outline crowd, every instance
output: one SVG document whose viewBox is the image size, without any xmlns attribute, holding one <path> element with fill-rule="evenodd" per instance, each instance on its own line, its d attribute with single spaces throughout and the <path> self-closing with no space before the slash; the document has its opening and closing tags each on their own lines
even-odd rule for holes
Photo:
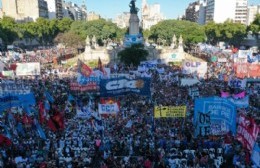
<svg viewBox="0 0 260 168">
<path fill-rule="evenodd" d="M 228 134 L 202 137 L 194 137 L 193 117 L 194 109 L 194 98 L 189 95 L 190 86 L 180 86 L 179 78 L 192 77 L 181 73 L 181 68 L 161 65 L 164 69 L 163 75 L 152 69 L 147 73 L 152 74 L 151 84 L 152 96 L 148 97 L 132 94 L 121 96 L 113 98 L 120 103 L 120 112 L 116 115 L 97 115 L 97 109 L 100 97 L 95 93 L 74 92 L 70 91 L 69 83 L 76 78 L 67 78 L 51 77 L 45 74 L 35 79 L 15 79 L 15 82 L 21 82 L 31 87 L 36 99 L 36 105 L 31 107 L 30 113 L 18 107 L 5 110 L 2 114 L 0 119 L 1 127 L 1 135 L 11 134 L 8 139 L 0 138 L 0 167 L 15 167 L 20 168 L 41 167 L 82 168 L 86 167 L 97 168 L 153 168 L 168 168 L 203 167 L 207 168 L 220 167 L 234 168 L 252 167 L 253 165 L 250 159 L 250 154 L 233 135 Z M 229 63 L 209 64 L 208 71 L 208 78 L 195 85 L 199 91 L 199 97 L 219 96 L 222 89 L 227 88 L 235 93 L 236 89 L 230 87 L 226 80 L 221 80 L 220 75 L 231 75 L 234 71 Z M 260 120 L 260 88 L 259 83 L 253 83 L 245 89 L 250 97 L 250 107 L 239 109 L 237 113 L 244 113 L 255 118 L 258 124 Z M 188 108 L 186 118 L 153 118 L 153 109 L 155 105 L 161 106 L 179 106 L 184 105 Z M 48 123 L 49 119 L 59 114 L 63 121 L 60 125 L 56 123 L 56 130 Z M 85 108 L 91 111 L 91 115 L 85 118 L 77 118 L 77 111 Z M 118 73 L 131 71 L 134 67 L 126 67 L 118 65 L 116 72 Z M 49 105 L 42 117 L 40 103 L 48 101 Z M 46 137 L 39 136 L 39 122 Z M 45 93 L 46 89 L 53 98 L 50 102 Z M 115 71 L 111 66 L 111 72 Z"/>
</svg>

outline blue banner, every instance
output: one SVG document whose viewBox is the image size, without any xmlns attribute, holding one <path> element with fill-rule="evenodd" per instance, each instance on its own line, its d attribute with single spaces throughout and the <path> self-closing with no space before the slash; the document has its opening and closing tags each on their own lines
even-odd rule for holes
<svg viewBox="0 0 260 168">
<path fill-rule="evenodd" d="M 35 103 L 35 98 L 33 93 L 28 93 L 30 94 L 11 94 L 3 96 L 0 97 L 0 113 L 6 109 L 8 109 L 12 107 L 16 107 L 20 106 L 25 107 L 30 105 L 34 105 L 36 102 Z"/>
<path fill-rule="evenodd" d="M 227 99 L 229 100 L 236 105 L 237 108 L 247 108 L 249 105 L 249 96 L 247 96 L 241 99 L 229 98 Z"/>
<path fill-rule="evenodd" d="M 85 85 L 89 83 L 94 83 L 92 82 L 99 84 L 101 79 L 101 76 L 93 76 L 91 75 L 90 77 L 86 77 L 79 73 L 78 72 L 77 81 L 80 85 Z"/>
<path fill-rule="evenodd" d="M 101 80 L 100 85 L 100 93 L 101 97 L 110 97 L 122 95 L 130 93 L 134 93 L 145 96 L 149 96 L 151 95 L 150 88 L 150 82 L 151 82 L 150 78 L 144 78 L 130 79 L 123 77 L 119 78 L 109 79 L 105 79 Z"/>
<path fill-rule="evenodd" d="M 195 126 L 196 128 L 195 132 L 195 136 L 219 135 L 225 134 L 226 133 L 230 131 L 234 134 L 235 134 L 236 130 L 236 107 L 233 103 L 228 100 L 224 98 L 212 97 L 208 97 L 210 98 L 200 98 L 195 100 L 194 121 Z"/>
</svg>

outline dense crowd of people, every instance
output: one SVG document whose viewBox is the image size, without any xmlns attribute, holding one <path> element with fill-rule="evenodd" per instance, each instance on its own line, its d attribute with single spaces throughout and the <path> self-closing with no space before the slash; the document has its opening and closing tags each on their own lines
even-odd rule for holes
<svg viewBox="0 0 260 168">
<path fill-rule="evenodd" d="M 189 95 L 190 86 L 181 86 L 179 80 L 183 78 L 188 78 L 193 76 L 182 74 L 181 68 L 174 66 L 160 65 L 160 68 L 164 68 L 164 73 L 159 73 L 156 69 L 150 69 L 147 73 L 151 74 L 151 98 L 134 94 L 130 94 L 113 98 L 114 101 L 120 102 L 120 112 L 115 115 L 98 115 L 97 108 L 101 98 L 96 91 L 90 92 L 71 91 L 69 85 L 76 77 L 59 78 L 55 72 L 52 76 L 45 74 L 36 78 L 26 79 L 3 79 L 2 82 L 19 82 L 30 86 L 36 100 L 36 105 L 30 107 L 30 112 L 19 107 L 15 107 L 4 111 L 0 117 L 1 129 L 1 135 L 11 134 L 7 139 L 0 138 L 0 167 L 15 167 L 19 168 L 42 167 L 82 168 L 86 167 L 97 168 L 153 168 L 170 168 L 203 167 L 207 168 L 220 167 L 232 167 L 241 168 L 254 166 L 250 159 L 250 154 L 233 135 L 227 134 L 202 137 L 195 137 L 193 121 L 194 107 L 194 97 Z M 221 90 L 226 89 L 233 92 L 238 90 L 229 86 L 227 81 L 220 75 L 232 75 L 234 71 L 230 62 L 226 63 L 215 63 L 209 64 L 207 78 L 192 86 L 198 88 L 199 97 L 219 96 Z M 260 83 L 252 83 L 245 89 L 250 98 L 250 107 L 238 109 L 238 113 L 244 113 L 249 116 L 253 116 L 258 124 L 260 120 Z M 154 118 L 153 109 L 155 105 L 162 106 L 179 106 L 183 105 L 187 107 L 186 118 Z M 115 70 L 111 65 L 111 72 L 129 72 L 136 68 L 119 65 Z M 48 123 L 49 119 L 59 114 L 63 123 L 55 123 L 56 130 Z M 85 109 L 89 111 L 90 115 L 84 118 L 77 117 L 77 111 Z M 44 117 L 41 112 L 41 103 L 50 103 L 45 106 Z M 39 124 L 47 137 L 39 136 Z M 49 100 L 45 93 L 46 89 L 53 97 L 53 101 Z"/>
</svg>

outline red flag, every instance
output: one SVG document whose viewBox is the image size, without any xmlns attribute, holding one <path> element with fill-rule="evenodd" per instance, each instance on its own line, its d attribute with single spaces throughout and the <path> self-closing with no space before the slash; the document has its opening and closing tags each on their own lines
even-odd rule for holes
<svg viewBox="0 0 260 168">
<path fill-rule="evenodd" d="M 45 117 L 45 111 L 44 107 L 43 102 L 39 102 L 39 118 L 40 124 L 43 124 Z"/>
<path fill-rule="evenodd" d="M 63 115 L 59 112 L 57 112 L 52 118 L 54 122 L 58 125 L 60 129 L 64 129 L 65 127 L 64 123 L 64 119 Z"/>
<path fill-rule="evenodd" d="M 85 64 L 80 60 L 78 58 L 78 72 L 87 77 L 89 77 L 92 73 L 93 72 L 91 68 Z"/>
<path fill-rule="evenodd" d="M 32 118 L 27 115 L 23 115 L 22 119 L 22 123 L 26 125 L 31 125 L 33 122 Z"/>
<path fill-rule="evenodd" d="M 6 146 L 4 145 L 11 146 L 12 145 L 12 141 L 8 138 L 5 136 L 1 134 L 0 135 L 0 145 Z"/>
<path fill-rule="evenodd" d="M 51 130 L 55 132 L 56 130 L 57 132 L 57 129 L 55 125 L 52 120 L 53 119 L 49 119 L 48 123 L 47 124 L 47 125 Z"/>
<path fill-rule="evenodd" d="M 98 63 L 98 69 L 105 75 L 106 75 L 106 71 L 104 69 L 100 58 L 99 56 Z"/>
</svg>

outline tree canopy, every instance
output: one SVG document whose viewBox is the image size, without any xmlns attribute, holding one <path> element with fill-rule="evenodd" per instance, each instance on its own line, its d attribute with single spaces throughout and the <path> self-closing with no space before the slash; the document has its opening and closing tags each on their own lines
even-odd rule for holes
<svg viewBox="0 0 260 168">
<path fill-rule="evenodd" d="M 145 50 L 143 45 L 141 44 L 134 44 L 130 47 L 126 48 L 118 53 L 118 56 L 121 62 L 126 63 L 124 64 L 129 65 L 133 64 L 135 66 L 139 65 L 141 61 L 145 61 L 147 58 L 148 54 L 149 54 L 147 50 Z"/>
<path fill-rule="evenodd" d="M 163 40 L 161 41 L 166 40 L 165 43 L 166 45 L 170 45 L 172 41 L 171 41 L 173 36 L 176 35 L 176 37 L 180 37 L 180 35 L 182 35 L 184 43 L 187 45 L 194 44 L 199 42 L 203 42 L 205 39 L 205 35 L 203 26 L 201 26 L 198 24 L 193 22 L 180 20 L 166 20 L 164 21 L 158 23 L 158 24 L 151 27 L 150 32 L 145 31 L 145 36 L 149 36 L 148 37 L 149 40 L 153 40 L 154 42 L 158 42 L 158 39 Z"/>
</svg>

